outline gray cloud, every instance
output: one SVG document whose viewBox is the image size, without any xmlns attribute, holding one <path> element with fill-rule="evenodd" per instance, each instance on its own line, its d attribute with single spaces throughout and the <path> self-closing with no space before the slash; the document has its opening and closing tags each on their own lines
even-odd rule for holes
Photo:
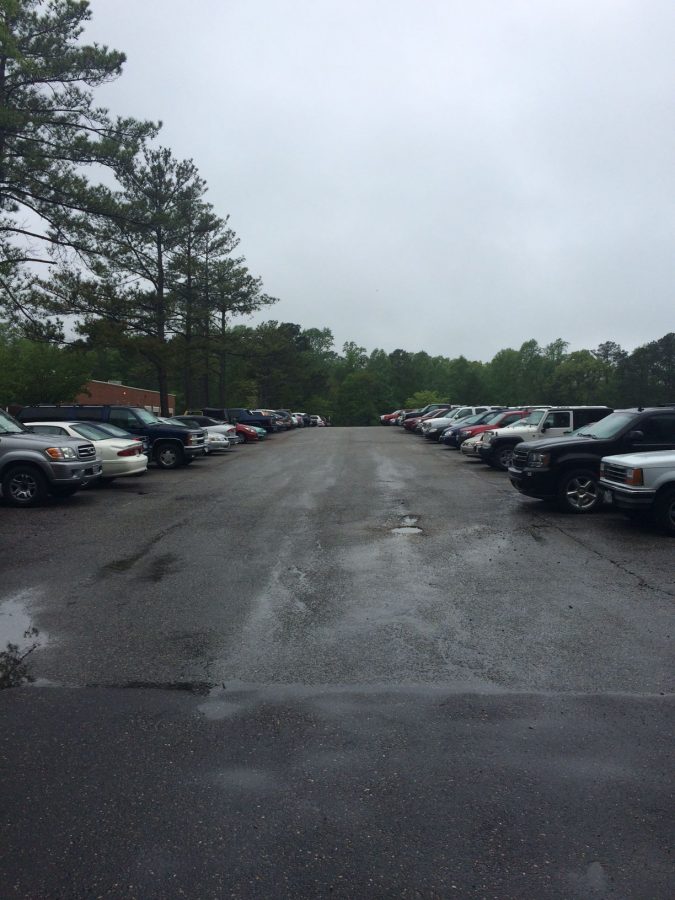
<svg viewBox="0 0 675 900">
<path fill-rule="evenodd" d="M 613 338 L 629 349 L 673 330 L 674 232 L 673 102 L 675 91 L 675 7 L 671 1 L 549 0 L 545 2 L 429 0 L 203 0 L 188 7 L 177 0 L 93 0 L 89 36 L 128 53 L 125 75 L 96 96 L 115 111 L 164 120 L 161 140 L 181 156 L 193 157 L 210 186 L 210 199 L 221 214 L 229 214 L 251 268 L 281 301 L 267 316 L 333 330 L 338 347 L 345 339 L 391 351 L 394 347 L 487 359 L 503 346 L 517 346 L 532 336 L 545 343 L 561 335 L 579 349 Z"/>
</svg>

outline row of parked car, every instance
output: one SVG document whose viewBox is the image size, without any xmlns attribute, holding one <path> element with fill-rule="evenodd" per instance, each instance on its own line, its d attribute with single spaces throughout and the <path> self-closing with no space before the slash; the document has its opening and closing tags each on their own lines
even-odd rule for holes
<svg viewBox="0 0 675 900">
<path fill-rule="evenodd" d="M 671 535 L 675 535 L 675 405 L 615 410 L 606 406 L 523 406 L 518 408 L 491 406 L 460 406 L 449 404 L 433 404 L 417 410 L 399 409 L 380 417 L 383 425 L 398 425 L 404 430 L 458 450 L 469 459 L 478 460 L 508 473 L 512 486 L 525 496 L 546 500 L 555 500 L 563 510 L 579 514 L 590 513 L 608 501 L 632 517 L 649 516 Z"/>
<path fill-rule="evenodd" d="M 188 465 L 197 457 L 232 449 L 236 444 L 258 442 L 277 431 L 327 425 L 319 416 L 284 410 L 213 409 L 197 411 L 168 418 L 155 415 L 144 408 L 121 405 L 92 404 L 44 405 L 20 408 L 15 417 L 0 409 L 0 485 L 4 502 L 14 506 L 31 506 L 41 503 L 48 495 L 66 497 L 98 480 L 109 482 L 118 477 L 143 475 L 150 463 L 166 470 Z"/>
</svg>

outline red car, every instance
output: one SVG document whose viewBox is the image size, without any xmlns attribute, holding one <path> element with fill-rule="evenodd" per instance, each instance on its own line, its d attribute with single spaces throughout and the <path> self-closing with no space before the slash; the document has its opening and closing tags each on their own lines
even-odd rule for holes
<svg viewBox="0 0 675 900">
<path fill-rule="evenodd" d="M 396 423 L 396 419 L 403 413 L 404 413 L 410 410 L 398 409 L 391 413 L 382 415 L 380 416 L 380 420 L 381 424 L 386 425 L 392 425 Z"/>
<path fill-rule="evenodd" d="M 438 418 L 444 415 L 451 407 L 444 408 L 440 407 L 422 416 L 406 419 L 403 424 L 405 429 L 415 433 L 419 424 L 427 419 Z"/>
<path fill-rule="evenodd" d="M 235 426 L 237 434 L 243 438 L 245 442 L 256 442 L 260 440 L 260 436 L 254 427 L 237 422 Z"/>
<path fill-rule="evenodd" d="M 505 427 L 509 425 L 513 424 L 526 416 L 533 410 L 529 408 L 515 410 L 511 409 L 503 410 L 483 424 L 469 425 L 460 429 L 455 437 L 456 442 L 455 446 L 459 447 L 464 441 L 488 430 Z"/>
</svg>

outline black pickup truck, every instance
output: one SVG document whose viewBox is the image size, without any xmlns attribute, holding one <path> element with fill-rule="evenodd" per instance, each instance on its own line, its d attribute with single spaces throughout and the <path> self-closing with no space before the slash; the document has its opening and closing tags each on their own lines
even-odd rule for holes
<svg viewBox="0 0 675 900">
<path fill-rule="evenodd" d="M 263 428 L 269 433 L 277 431 L 277 424 L 272 416 L 267 415 L 244 408 L 204 408 L 202 411 L 203 415 L 224 421 L 233 424 L 241 423 L 241 424 Z"/>
<path fill-rule="evenodd" d="M 205 441 L 202 429 L 192 429 L 177 425 L 170 425 L 160 421 L 154 414 L 141 407 L 118 405 L 96 405 L 82 404 L 54 405 L 46 404 L 22 408 L 16 417 L 23 423 L 54 421 L 93 421 L 107 423 L 120 427 L 134 436 L 147 439 L 151 457 L 160 468 L 171 469 L 190 463 L 195 457 L 204 455 Z"/>
</svg>

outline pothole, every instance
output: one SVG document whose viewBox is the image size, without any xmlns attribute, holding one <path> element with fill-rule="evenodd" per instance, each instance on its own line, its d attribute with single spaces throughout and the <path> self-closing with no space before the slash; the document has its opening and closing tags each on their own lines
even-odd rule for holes
<svg viewBox="0 0 675 900">
<path fill-rule="evenodd" d="M 423 529 L 416 525 L 419 520 L 418 516 L 407 515 L 402 517 L 400 526 L 391 529 L 391 532 L 395 534 L 410 535 L 418 535 L 423 533 Z"/>
</svg>

